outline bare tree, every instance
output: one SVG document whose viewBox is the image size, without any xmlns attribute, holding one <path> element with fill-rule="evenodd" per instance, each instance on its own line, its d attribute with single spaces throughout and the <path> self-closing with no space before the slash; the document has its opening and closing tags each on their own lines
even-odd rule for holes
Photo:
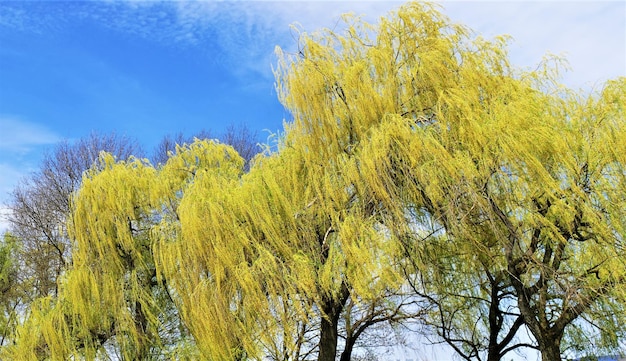
<svg viewBox="0 0 626 361">
<path fill-rule="evenodd" d="M 14 237 L 7 232 L 5 232 L 0 239 L 0 347 L 6 345 L 13 337 L 18 319 L 17 314 L 18 307 L 21 303 L 24 294 L 25 288 L 17 282 L 18 276 L 18 271 L 17 256 L 18 246 Z"/>
<path fill-rule="evenodd" d="M 156 147 L 153 152 L 151 160 L 155 165 L 163 164 L 166 163 L 172 153 L 173 154 L 176 150 L 176 146 L 193 142 L 194 138 L 203 139 L 209 139 L 213 138 L 212 133 L 206 130 L 202 130 L 190 136 L 186 136 L 181 132 L 172 135 L 172 134 L 165 135 Z"/>
<path fill-rule="evenodd" d="M 142 152 L 137 142 L 129 137 L 113 134 L 105 135 L 94 133 L 75 142 L 65 141 L 61 142 L 44 155 L 39 170 L 22 180 L 12 193 L 9 203 L 10 212 L 8 216 L 10 233 L 20 242 L 19 258 L 21 282 L 28 280 L 32 286 L 32 297 L 56 295 L 57 289 L 57 279 L 71 261 L 71 244 L 66 233 L 65 220 L 70 208 L 70 196 L 80 185 L 83 172 L 92 166 L 102 151 L 110 152 L 120 159 L 126 159 L 132 155 L 141 156 Z"/>
<path fill-rule="evenodd" d="M 402 338 L 395 326 L 403 324 L 407 325 L 423 316 L 424 311 L 418 303 L 418 299 L 401 288 L 395 289 L 385 289 L 377 299 L 364 301 L 350 297 L 345 305 L 340 326 L 341 332 L 340 337 L 343 341 L 343 349 L 339 361 L 349 361 L 355 358 L 354 351 L 360 349 L 365 351 L 365 355 L 372 357 L 376 355 L 375 349 L 388 347 L 402 344 Z"/>
<path fill-rule="evenodd" d="M 176 146 L 193 142 L 194 139 L 216 139 L 225 144 L 231 145 L 240 155 L 246 162 L 246 170 L 249 169 L 250 160 L 261 151 L 258 139 L 258 132 L 250 129 L 244 124 L 238 125 L 230 124 L 222 134 L 215 137 L 211 131 L 202 130 L 190 136 L 185 136 L 180 132 L 174 135 L 166 135 L 157 146 L 153 153 L 152 160 L 155 165 L 164 164 L 172 153 L 176 151 Z"/>
<path fill-rule="evenodd" d="M 236 126 L 231 124 L 222 135 L 219 139 L 224 143 L 232 146 L 246 162 L 246 170 L 249 169 L 251 159 L 261 151 L 258 139 L 258 133 L 250 129 L 245 125 Z"/>
</svg>

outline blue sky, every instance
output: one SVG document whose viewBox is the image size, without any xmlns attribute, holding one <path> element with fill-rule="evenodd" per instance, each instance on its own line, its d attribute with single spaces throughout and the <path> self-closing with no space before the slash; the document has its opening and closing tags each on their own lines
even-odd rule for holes
<svg viewBox="0 0 626 361">
<path fill-rule="evenodd" d="M 20 178 L 35 170 L 44 150 L 63 138 L 75 139 L 94 131 L 119 133 L 138 138 L 148 152 L 165 135 L 181 131 L 189 135 L 204 128 L 220 133 L 229 123 L 243 123 L 260 132 L 262 138 L 282 129 L 283 120 L 290 118 L 276 99 L 272 69 L 275 45 L 294 50 L 295 41 L 289 25 L 297 21 L 306 31 L 335 26 L 341 13 L 352 11 L 373 21 L 403 3 L 390 1 L 240 2 L 156 2 L 64 2 L 0 1 L 0 204 L 7 200 L 7 195 Z M 487 38 L 508 33 L 514 40 L 510 47 L 512 62 L 521 67 L 533 67 L 548 52 L 566 56 L 572 69 L 563 79 L 569 87 L 590 89 L 607 79 L 626 75 L 626 3 L 622 1 L 602 2 L 529 1 L 503 2 L 450 1 L 442 3 L 443 11 L 453 21 L 463 23 Z"/>
<path fill-rule="evenodd" d="M 295 49 L 295 41 L 289 25 L 297 21 L 306 31 L 335 26 L 341 13 L 352 11 L 372 21 L 403 3 L 390 1 L 240 2 L 156 2 L 60 2 L 0 1 L 0 205 L 8 200 L 7 195 L 20 179 L 36 169 L 43 152 L 61 139 L 76 139 L 94 131 L 119 133 L 138 138 L 148 152 L 165 135 L 182 131 L 188 135 L 206 128 L 218 133 L 231 123 L 244 123 L 264 136 L 282 129 L 283 120 L 290 118 L 277 101 L 271 65 L 275 64 L 274 49 L 277 45 L 287 49 Z M 528 1 L 504 2 L 451 1 L 442 3 L 443 11 L 452 21 L 463 23 L 487 38 L 506 33 L 514 37 L 510 47 L 511 62 L 520 67 L 534 67 L 547 52 L 566 56 L 572 69 L 562 79 L 568 86 L 589 91 L 607 79 L 626 75 L 626 1 Z M 399 350 L 394 359 L 416 358 Z M 0 218 L 0 232 L 7 226 Z"/>
</svg>

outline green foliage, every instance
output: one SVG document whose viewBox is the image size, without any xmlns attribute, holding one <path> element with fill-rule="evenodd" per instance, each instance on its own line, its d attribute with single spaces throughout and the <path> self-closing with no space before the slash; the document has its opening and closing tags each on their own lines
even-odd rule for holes
<svg viewBox="0 0 626 361">
<path fill-rule="evenodd" d="M 42 298 L 31 306 L 27 319 L 17 330 L 18 342 L 1 353 L 8 358 L 95 359 L 112 349 L 124 359 L 155 359 L 164 358 L 228 360 L 260 359 L 269 354 L 276 359 L 296 359 L 316 354 L 319 360 L 335 360 L 341 319 L 346 343 L 340 359 L 349 361 L 356 338 L 370 326 L 380 322 L 402 322 L 416 316 L 466 358 L 497 360 L 522 345 L 515 337 L 523 324 L 533 335 L 545 359 L 557 359 L 570 345 L 587 337 L 606 349 L 616 349 L 623 338 L 626 272 L 623 257 L 626 221 L 626 126 L 624 120 L 626 79 L 608 82 L 601 94 L 585 97 L 561 89 L 549 64 L 530 72 L 517 71 L 508 64 L 505 39 L 471 39 L 464 27 L 453 25 L 429 4 L 409 3 L 374 26 L 347 16 L 345 33 L 327 31 L 301 36 L 300 53 L 292 56 L 279 51 L 280 60 L 276 73 L 279 97 L 294 118 L 279 141 L 277 152 L 256 155 L 247 173 L 245 160 L 231 147 L 205 139 L 181 146 L 156 168 L 143 159 L 117 160 L 107 153 L 84 177 L 79 190 L 73 197 L 68 230 L 74 249 L 72 267 L 61 277 L 58 298 Z M 311 353 L 305 350 L 312 329 L 319 329 L 311 339 L 317 344 Z"/>
<path fill-rule="evenodd" d="M 24 291 L 19 283 L 17 258 L 18 244 L 14 236 L 6 231 L 2 236 L 0 243 L 0 346 L 2 346 L 8 341 L 13 339 L 14 331 L 18 321 L 17 307 L 20 303 Z"/>
</svg>

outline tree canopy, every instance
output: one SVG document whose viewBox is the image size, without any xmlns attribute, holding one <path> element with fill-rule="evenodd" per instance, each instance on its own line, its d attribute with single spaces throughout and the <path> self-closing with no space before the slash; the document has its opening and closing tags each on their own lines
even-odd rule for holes
<svg viewBox="0 0 626 361">
<path fill-rule="evenodd" d="M 1 355 L 27 359 L 105 358 L 113 353 L 122 359 L 189 359 L 236 360 L 269 358 L 279 360 L 350 360 L 358 338 L 383 326 L 388 334 L 398 325 L 416 322 L 467 359 L 499 360 L 507 353 L 527 346 L 541 351 L 543 360 L 560 360 L 562 355 L 601 350 L 617 350 L 624 345 L 626 267 L 623 255 L 626 230 L 626 78 L 609 81 L 598 94 L 582 95 L 562 87 L 550 59 L 533 71 L 516 69 L 508 63 L 505 37 L 490 41 L 472 37 L 470 30 L 450 22 L 430 4 L 409 3 L 374 25 L 346 15 L 344 32 L 300 33 L 298 53 L 290 54 L 278 49 L 277 87 L 280 100 L 293 116 L 274 151 L 268 150 L 252 159 L 249 167 L 233 147 L 206 139 L 181 146 L 159 166 L 135 157 L 124 161 L 104 152 L 72 197 L 67 231 L 74 245 L 73 265 L 60 277 L 58 296 L 38 299 L 19 328 L 16 344 L 3 348 Z M 532 335 L 530 342 L 517 337 L 523 328 Z"/>
</svg>

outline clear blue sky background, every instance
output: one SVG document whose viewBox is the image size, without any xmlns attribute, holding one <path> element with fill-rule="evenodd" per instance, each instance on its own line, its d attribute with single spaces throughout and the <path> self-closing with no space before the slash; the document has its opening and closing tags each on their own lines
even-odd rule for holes
<svg viewBox="0 0 626 361">
<path fill-rule="evenodd" d="M 0 204 L 21 177 L 36 169 L 43 151 L 61 139 L 75 139 L 94 131 L 107 132 L 112 131 L 138 138 L 148 153 L 164 135 L 180 132 L 191 134 L 202 129 L 210 129 L 218 133 L 227 125 L 244 123 L 261 134 L 262 141 L 271 132 L 281 131 L 283 120 L 289 117 L 277 100 L 272 71 L 275 45 L 294 50 L 296 41 L 289 25 L 297 21 L 307 31 L 336 26 L 340 14 L 351 11 L 373 21 L 403 3 L 386 1 L 306 2 L 212 2 L 118 2 L 0 1 Z M 567 56 L 572 69 L 563 79 L 570 87 L 590 89 L 608 78 L 626 75 L 626 5 L 624 1 L 602 2 L 471 2 L 454 1 L 442 3 L 444 13 L 454 21 L 462 23 L 488 38 L 501 34 L 512 35 L 511 55 L 514 65 L 532 68 L 547 51 Z"/>
<path fill-rule="evenodd" d="M 259 131 L 263 140 L 269 133 L 281 130 L 283 121 L 289 117 L 277 100 L 271 66 L 275 64 L 274 49 L 277 45 L 289 50 L 297 46 L 289 25 L 297 21 L 306 31 L 335 26 L 341 13 L 352 11 L 373 22 L 402 3 L 385 1 L 307 2 L 212 2 L 116 2 L 0 1 L 0 204 L 6 202 L 8 194 L 22 177 L 35 170 L 44 151 L 62 139 L 77 139 L 93 131 L 118 133 L 138 138 L 148 153 L 164 135 L 182 132 L 189 135 L 202 129 L 209 129 L 219 133 L 229 124 L 245 123 L 249 128 Z M 452 1 L 442 3 L 443 11 L 452 21 L 463 23 L 485 37 L 508 33 L 514 39 L 510 47 L 511 61 L 519 67 L 534 67 L 547 52 L 566 56 L 572 70 L 564 75 L 564 81 L 568 86 L 589 91 L 608 79 L 626 75 L 626 1 L 533 1 L 501 2 Z M 0 220 L 0 232 L 7 226 Z"/>
</svg>

